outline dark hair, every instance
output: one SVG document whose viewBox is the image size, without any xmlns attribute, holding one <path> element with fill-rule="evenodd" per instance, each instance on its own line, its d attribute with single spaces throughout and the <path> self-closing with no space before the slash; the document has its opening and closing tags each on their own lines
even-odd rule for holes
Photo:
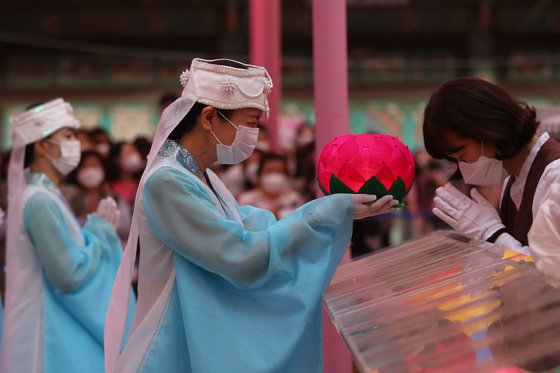
<svg viewBox="0 0 560 373">
<path fill-rule="evenodd" d="M 449 150 L 446 146 L 445 137 L 449 130 L 462 138 L 493 142 L 498 150 L 497 159 L 507 159 L 519 152 L 531 139 L 535 133 L 539 123 L 536 119 L 536 113 L 534 108 L 530 107 L 527 103 L 515 100 L 504 90 L 493 84 L 478 78 L 467 77 L 455 79 L 445 83 L 432 94 L 424 112 L 423 127 L 424 144 L 427 151 L 433 158 L 440 159 L 445 158 L 449 159 Z"/>
<path fill-rule="evenodd" d="M 89 137 L 93 140 L 93 138 L 100 135 L 110 137 L 109 133 L 104 129 L 100 127 L 97 127 L 90 129 L 88 132 Z"/>
<path fill-rule="evenodd" d="M 259 167 L 257 171 L 257 175 L 261 176 L 263 170 L 266 163 L 270 161 L 280 161 L 283 163 L 284 171 L 288 176 L 290 174 L 289 173 L 287 161 L 286 157 L 277 153 L 270 152 L 268 153 L 264 153 L 260 160 Z"/>
<path fill-rule="evenodd" d="M 140 154 L 143 159 L 146 159 L 150 151 L 152 145 L 151 141 L 144 137 L 141 136 L 136 138 L 133 142 Z"/>
<path fill-rule="evenodd" d="M 167 139 L 178 141 L 184 134 L 188 133 L 195 127 L 197 119 L 200 115 L 202 111 L 207 105 L 197 102 L 195 103 L 188 113 L 181 120 L 169 135 Z"/>
<path fill-rule="evenodd" d="M 138 153 L 142 156 L 140 152 L 134 143 L 123 141 L 121 141 L 112 145 L 110 149 L 109 153 L 107 157 L 106 180 L 110 182 L 116 181 L 120 180 L 121 170 L 117 164 L 118 160 L 120 157 L 122 149 L 125 145 L 129 145 L 134 147 Z M 133 175 L 135 179 L 139 180 L 144 170 L 140 170 L 135 174 Z"/>
<path fill-rule="evenodd" d="M 178 99 L 180 96 L 174 93 L 166 93 L 159 97 L 159 105 L 160 107 L 167 106 L 171 103 Z"/>
<path fill-rule="evenodd" d="M 204 104 L 197 102 L 195 103 L 189 112 L 183 118 L 177 125 L 169 135 L 168 139 L 176 141 L 179 141 L 181 137 L 185 134 L 190 132 L 195 126 L 198 118 L 201 114 L 203 109 L 209 105 Z M 229 119 L 230 118 L 234 110 L 215 109 Z"/>
</svg>

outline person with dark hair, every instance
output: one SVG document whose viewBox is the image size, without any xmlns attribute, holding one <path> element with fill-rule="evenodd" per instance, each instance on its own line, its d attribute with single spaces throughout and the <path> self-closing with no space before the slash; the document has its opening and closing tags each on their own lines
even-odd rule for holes
<svg viewBox="0 0 560 373">
<path fill-rule="evenodd" d="M 84 222 L 88 215 L 96 211 L 98 203 L 104 198 L 111 196 L 109 192 L 106 184 L 107 166 L 105 158 L 98 152 L 94 150 L 87 150 L 82 153 L 80 162 L 76 169 L 71 172 L 66 179 L 66 183 L 76 187 L 78 192 L 74 194 L 68 202 L 74 213 L 80 222 Z"/>
<path fill-rule="evenodd" d="M 151 141 L 143 136 L 139 136 L 133 141 L 133 145 L 135 146 L 139 153 L 141 157 L 144 162 L 146 160 L 150 150 L 151 146 Z"/>
<path fill-rule="evenodd" d="M 177 94 L 173 93 L 164 93 L 160 98 L 158 104 L 159 104 L 160 114 L 164 111 L 163 110 L 177 99 L 180 97 Z"/>
<path fill-rule="evenodd" d="M 273 87 L 265 68 L 228 60 L 210 60 L 194 59 L 189 69 L 182 74 L 183 95 L 164 111 L 155 135 L 147 166 L 139 188 L 130 235 L 111 299 L 106 330 L 106 372 L 240 372 L 249 373 L 272 372 L 322 372 L 321 318 L 322 308 L 321 296 L 346 250 L 352 230 L 352 221 L 390 211 L 397 202 L 390 195 L 377 199 L 370 195 L 341 194 L 323 197 L 302 206 L 278 221 L 269 211 L 249 206 L 240 206 L 218 177 L 208 167 L 213 164 L 238 164 L 249 157 L 257 145 L 259 120 L 268 110 L 267 96 Z M 127 298 L 134 260 L 139 246 L 141 251 L 138 288 L 138 306 L 130 336 L 123 345 L 126 309 L 121 300 Z"/>
<path fill-rule="evenodd" d="M 91 140 L 94 149 L 105 158 L 107 158 L 109 154 L 112 145 L 110 137 L 106 130 L 100 127 L 96 127 L 89 131 L 89 136 Z"/>
<path fill-rule="evenodd" d="M 257 185 L 252 189 L 246 191 L 240 194 L 238 200 L 240 205 L 249 205 L 265 209 L 272 212 L 278 220 L 287 215 L 305 202 L 303 197 L 293 189 L 290 183 L 287 158 L 277 153 L 265 153 L 260 160 L 259 166 L 257 170 Z"/>
<path fill-rule="evenodd" d="M 3 373 L 28 372 L 103 372 L 103 329 L 113 283 L 122 254 L 120 241 L 114 229 L 119 213 L 115 201 L 111 199 L 102 199 L 83 225 L 78 223 L 60 190 L 61 180 L 80 163 L 80 144 L 73 132 L 80 125 L 74 115 L 70 104 L 59 98 L 32 108 L 10 119 L 13 144 L 8 174 L 9 202 L 7 225 L 6 266 L 6 302 L 0 368 Z M 26 161 L 29 167 L 24 169 Z"/>
<path fill-rule="evenodd" d="M 502 186 L 503 190 L 500 205 L 498 210 L 482 196 L 476 187 L 471 190 L 472 200 L 449 183 L 436 190 L 434 213 L 456 230 L 469 238 L 494 242 L 530 255 L 527 235 L 543 202 L 549 197 L 551 186 L 560 182 L 560 144 L 551 138 L 547 133 L 537 134 L 538 123 L 534 109 L 525 103 L 516 100 L 500 87 L 478 78 L 459 78 L 445 83 L 433 93 L 425 109 L 423 125 L 424 143 L 429 154 L 436 159 L 447 158 L 457 163 L 465 183 L 475 186 Z"/>
<path fill-rule="evenodd" d="M 138 186 L 140 176 L 142 171 L 145 166 L 145 162 L 137 148 L 133 143 L 123 141 L 116 144 L 112 147 L 109 153 L 109 171 L 107 179 L 109 183 L 112 193 L 120 197 L 129 204 L 133 204 Z"/>
</svg>

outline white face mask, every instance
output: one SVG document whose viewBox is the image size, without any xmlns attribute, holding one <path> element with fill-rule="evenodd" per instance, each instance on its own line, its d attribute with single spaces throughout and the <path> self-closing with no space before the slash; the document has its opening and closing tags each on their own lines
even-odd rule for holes
<svg viewBox="0 0 560 373">
<path fill-rule="evenodd" d="M 136 172 L 140 171 L 144 165 L 142 161 L 142 159 L 139 153 L 134 153 L 125 157 L 121 162 L 121 168 L 125 171 L 133 173 Z"/>
<path fill-rule="evenodd" d="M 110 147 L 109 143 L 100 143 L 95 146 L 95 150 L 100 153 L 103 157 L 107 157 L 110 151 Z"/>
<path fill-rule="evenodd" d="M 49 140 L 47 141 L 60 147 L 61 154 L 61 158 L 55 159 L 47 154 L 47 156 L 52 162 L 53 166 L 63 175 L 67 175 L 79 165 L 81 157 L 81 148 L 80 141 L 76 140 L 64 140 L 59 143 Z"/>
<path fill-rule="evenodd" d="M 87 189 L 93 189 L 99 187 L 103 182 L 105 178 L 105 174 L 102 168 L 96 167 L 87 167 L 80 170 L 77 175 L 77 179 L 80 184 Z"/>
<path fill-rule="evenodd" d="M 314 138 L 314 134 L 311 132 L 305 131 L 307 132 L 305 132 L 297 138 L 296 143 L 299 148 L 301 148 L 311 143 L 315 140 Z"/>
<path fill-rule="evenodd" d="M 288 180 L 285 175 L 280 173 L 274 172 L 275 173 L 270 173 L 262 175 L 260 182 L 262 189 L 266 192 L 273 194 L 277 194 L 283 191 L 288 185 Z"/>
<path fill-rule="evenodd" d="M 503 167 L 503 163 L 501 160 L 485 157 L 482 146 L 482 154 L 477 161 L 471 163 L 463 162 L 459 162 L 459 168 L 464 179 L 467 184 L 482 186 L 501 186 L 503 182 L 508 175 L 507 171 Z"/>
<path fill-rule="evenodd" d="M 247 159 L 251 155 L 257 144 L 258 140 L 259 128 L 251 128 L 244 126 L 237 126 L 234 124 L 221 113 L 218 111 L 221 116 L 237 130 L 236 135 L 231 145 L 224 145 L 212 131 L 211 132 L 219 144 L 217 144 L 217 161 L 221 164 L 237 164 Z"/>
</svg>

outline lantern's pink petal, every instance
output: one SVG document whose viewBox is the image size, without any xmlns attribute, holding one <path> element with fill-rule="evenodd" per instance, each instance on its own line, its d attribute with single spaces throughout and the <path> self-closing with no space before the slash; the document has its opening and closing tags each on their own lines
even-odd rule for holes
<svg viewBox="0 0 560 373">
<path fill-rule="evenodd" d="M 391 153 L 392 149 L 391 145 L 387 142 L 387 137 L 389 136 L 383 135 L 369 135 L 372 136 L 372 152 L 376 153 L 380 159 L 385 159 L 386 155 Z"/>
<path fill-rule="evenodd" d="M 317 174 L 320 185 L 329 193 L 330 193 L 330 177 L 331 173 L 329 173 L 327 169 L 321 164 L 319 164 Z"/>
<path fill-rule="evenodd" d="M 366 181 L 375 176 L 388 188 L 392 185 L 398 176 L 402 177 L 408 189 L 414 180 L 414 157 L 406 145 L 396 137 L 380 134 L 373 134 L 353 135 L 349 134 L 334 138 L 323 150 L 317 164 L 318 177 L 325 190 L 329 188 L 331 174 L 336 175 L 343 183 L 357 192 Z"/>
<path fill-rule="evenodd" d="M 352 166 L 351 162 L 347 162 L 339 171 L 339 179 L 350 188 L 354 191 L 357 192 L 367 179 L 362 175 L 360 173 L 356 168 Z"/>
<path fill-rule="evenodd" d="M 344 160 L 342 161 L 347 163 L 352 164 L 357 161 L 356 157 L 359 153 L 359 148 L 357 143 L 355 140 L 355 136 L 347 138 L 344 143 L 339 145 L 338 152 L 339 159 Z"/>
<path fill-rule="evenodd" d="M 389 189 L 396 179 L 396 177 L 393 172 L 388 166 L 388 165 L 383 163 L 379 169 L 379 170 L 375 176 L 378 178 L 381 183 L 385 186 L 387 190 Z"/>
<path fill-rule="evenodd" d="M 414 180 L 415 174 L 415 167 L 414 163 L 410 163 L 410 164 L 407 170 L 402 176 L 402 178 L 405 184 L 407 191 L 412 185 Z"/>
</svg>

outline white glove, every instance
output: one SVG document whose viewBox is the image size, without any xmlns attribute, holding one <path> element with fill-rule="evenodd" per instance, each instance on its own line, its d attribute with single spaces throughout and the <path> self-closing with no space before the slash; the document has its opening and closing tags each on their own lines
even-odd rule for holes
<svg viewBox="0 0 560 373">
<path fill-rule="evenodd" d="M 387 195 L 383 197 L 376 201 L 376 197 L 375 195 L 361 194 L 356 194 L 352 196 L 354 207 L 354 214 L 353 219 L 356 220 L 374 216 L 393 211 L 396 209 L 392 208 L 400 202 L 394 199 L 391 195 Z M 367 205 L 367 203 L 371 202 L 375 201 L 372 205 Z"/>
<path fill-rule="evenodd" d="M 120 212 L 114 199 L 110 197 L 106 197 L 100 201 L 96 213 L 102 217 L 106 220 L 116 229 L 119 221 L 120 216 Z"/>
<path fill-rule="evenodd" d="M 472 200 L 469 198 L 449 183 L 442 187 L 436 188 L 436 195 L 434 202 L 436 206 L 433 210 L 433 213 L 448 224 L 455 230 L 469 238 L 486 241 L 490 237 L 499 230 L 505 228 L 496 209 L 480 194 L 476 188 L 471 189 Z"/>
</svg>

